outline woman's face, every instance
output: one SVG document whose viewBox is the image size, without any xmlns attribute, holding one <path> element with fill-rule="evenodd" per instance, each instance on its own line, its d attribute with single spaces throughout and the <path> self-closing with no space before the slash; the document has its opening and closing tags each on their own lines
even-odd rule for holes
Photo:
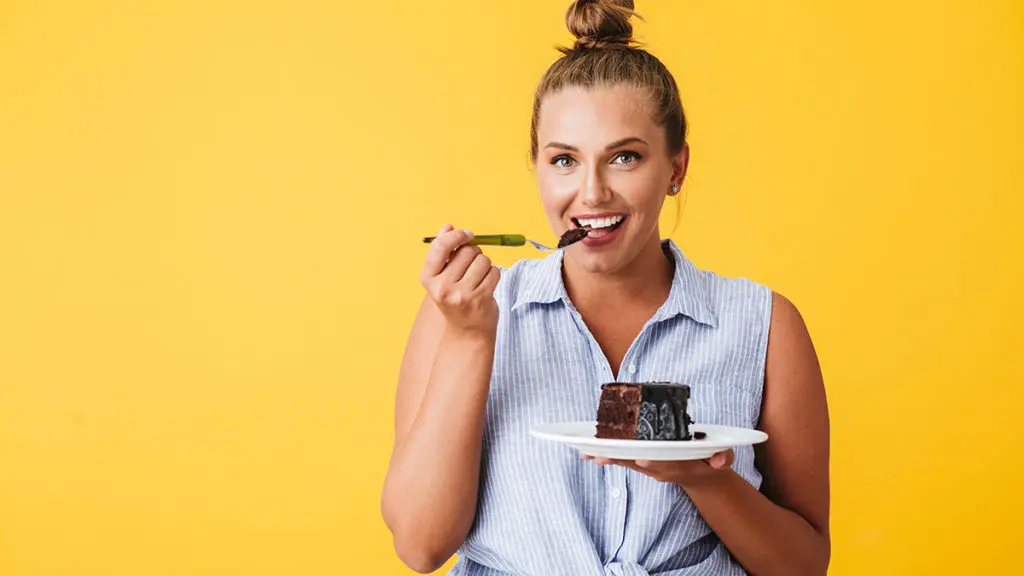
<svg viewBox="0 0 1024 576">
<path fill-rule="evenodd" d="M 578 224 L 593 227 L 588 238 L 567 248 L 566 255 L 582 268 L 591 272 L 610 273 L 625 270 L 645 248 L 660 241 L 658 222 L 663 203 L 673 184 L 682 184 L 689 152 L 685 149 L 675 156 L 669 156 L 663 129 L 654 122 L 650 100 L 636 89 L 621 86 L 589 89 L 569 88 L 547 96 L 542 103 L 537 130 L 538 151 L 536 171 L 541 199 L 553 230 L 558 236 Z"/>
</svg>

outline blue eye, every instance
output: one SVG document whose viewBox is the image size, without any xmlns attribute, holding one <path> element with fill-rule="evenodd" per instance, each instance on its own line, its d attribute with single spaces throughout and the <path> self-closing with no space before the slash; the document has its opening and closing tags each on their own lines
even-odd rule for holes
<svg viewBox="0 0 1024 576">
<path fill-rule="evenodd" d="M 638 153 L 628 151 L 619 153 L 613 158 L 613 163 L 624 164 L 628 165 L 637 163 L 641 158 L 641 157 Z"/>
<path fill-rule="evenodd" d="M 571 168 L 575 164 L 575 160 L 571 156 L 562 154 L 552 159 L 551 164 L 560 168 Z"/>
</svg>

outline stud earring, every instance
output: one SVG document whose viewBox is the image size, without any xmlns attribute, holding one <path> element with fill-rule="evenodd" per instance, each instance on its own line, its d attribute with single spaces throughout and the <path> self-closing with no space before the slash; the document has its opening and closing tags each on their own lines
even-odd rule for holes
<svg viewBox="0 0 1024 576">
<path fill-rule="evenodd" d="M 678 185 L 672 185 L 670 189 L 669 195 L 672 196 L 677 195 L 680 191 L 680 186 Z"/>
</svg>

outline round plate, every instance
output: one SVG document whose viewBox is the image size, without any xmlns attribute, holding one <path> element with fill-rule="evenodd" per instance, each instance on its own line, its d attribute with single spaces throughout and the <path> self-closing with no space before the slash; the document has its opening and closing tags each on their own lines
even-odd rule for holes
<svg viewBox="0 0 1024 576">
<path fill-rule="evenodd" d="M 706 459 L 718 452 L 740 446 L 757 444 L 766 441 L 768 437 L 764 432 L 752 429 L 706 424 L 694 424 L 690 426 L 691 433 L 695 431 L 705 432 L 706 438 L 699 440 L 680 441 L 662 440 L 625 440 L 596 438 L 596 422 L 569 422 L 537 425 L 529 431 L 534 437 L 566 444 L 587 455 L 617 459 L 640 460 L 691 460 Z"/>
</svg>

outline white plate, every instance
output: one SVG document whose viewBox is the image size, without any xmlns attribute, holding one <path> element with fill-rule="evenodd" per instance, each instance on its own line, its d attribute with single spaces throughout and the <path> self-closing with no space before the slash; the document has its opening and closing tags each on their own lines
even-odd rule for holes
<svg viewBox="0 0 1024 576">
<path fill-rule="evenodd" d="M 706 424 L 692 424 L 689 430 L 705 432 L 707 436 L 703 439 L 685 441 L 596 439 L 596 422 L 564 422 L 534 426 L 529 432 L 534 437 L 566 444 L 587 455 L 617 459 L 642 460 L 692 460 L 705 459 L 720 451 L 741 446 L 757 444 L 767 440 L 767 434 L 758 430 Z"/>
</svg>

